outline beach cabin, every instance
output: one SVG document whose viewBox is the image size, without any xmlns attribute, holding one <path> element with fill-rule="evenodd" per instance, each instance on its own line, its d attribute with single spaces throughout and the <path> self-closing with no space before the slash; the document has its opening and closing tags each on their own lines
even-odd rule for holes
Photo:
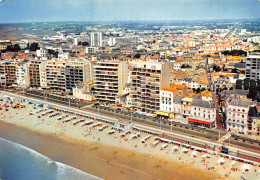
<svg viewBox="0 0 260 180">
<path fill-rule="evenodd" d="M 155 141 L 152 143 L 152 147 L 156 147 L 159 143 L 161 141 Z"/>
<path fill-rule="evenodd" d="M 163 150 L 168 147 L 168 143 L 166 143 L 162 145 L 160 149 Z"/>
<path fill-rule="evenodd" d="M 112 134 L 116 132 L 114 130 L 110 130 L 109 129 L 108 134 Z"/>
</svg>

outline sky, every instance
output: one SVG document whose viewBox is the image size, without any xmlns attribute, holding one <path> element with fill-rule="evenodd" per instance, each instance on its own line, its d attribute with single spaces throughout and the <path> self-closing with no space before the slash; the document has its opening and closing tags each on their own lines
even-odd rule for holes
<svg viewBox="0 0 260 180">
<path fill-rule="evenodd" d="M 196 20 L 219 19 L 245 19 L 260 18 L 260 0 L 0 0 L 0 23 L 27 22 L 39 22 L 62 21 L 108 21 L 141 20 Z"/>
</svg>

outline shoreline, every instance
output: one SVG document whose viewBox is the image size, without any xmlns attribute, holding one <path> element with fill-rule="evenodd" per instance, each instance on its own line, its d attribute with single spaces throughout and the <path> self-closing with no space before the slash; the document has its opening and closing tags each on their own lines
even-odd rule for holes
<svg viewBox="0 0 260 180">
<path fill-rule="evenodd" d="M 135 176 L 135 179 L 200 179 L 223 179 L 219 174 L 191 167 L 187 164 L 173 161 L 160 157 L 153 156 L 152 154 L 151 159 L 148 154 L 144 154 L 136 151 L 131 151 L 127 149 L 110 146 L 96 142 L 89 142 L 66 137 L 59 137 L 43 131 L 38 132 L 22 126 L 0 121 L 0 137 L 18 143 L 35 150 L 40 153 L 54 160 L 71 166 L 83 171 L 104 179 L 131 179 Z M 45 148 L 46 145 L 52 148 Z M 91 161 L 91 165 L 86 163 Z M 186 173 L 188 170 L 189 174 Z"/>
</svg>

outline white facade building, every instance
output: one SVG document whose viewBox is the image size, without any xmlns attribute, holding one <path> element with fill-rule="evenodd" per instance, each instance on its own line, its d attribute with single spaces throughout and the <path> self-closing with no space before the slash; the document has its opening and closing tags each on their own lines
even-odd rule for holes
<svg viewBox="0 0 260 180">
<path fill-rule="evenodd" d="M 102 33 L 100 32 L 93 32 L 90 34 L 90 38 L 91 42 L 90 45 L 94 47 L 101 47 L 102 45 Z"/>
</svg>

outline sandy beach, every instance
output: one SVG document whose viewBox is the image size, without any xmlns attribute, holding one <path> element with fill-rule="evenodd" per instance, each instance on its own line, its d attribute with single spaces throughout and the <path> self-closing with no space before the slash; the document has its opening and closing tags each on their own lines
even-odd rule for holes
<svg viewBox="0 0 260 180">
<path fill-rule="evenodd" d="M 39 112 L 43 108 L 39 107 L 33 110 L 33 105 L 26 102 L 19 103 L 26 107 L 13 109 L 9 103 L 6 112 L 4 107 L 0 112 L 0 137 L 18 143 L 35 150 L 40 153 L 52 159 L 74 167 L 104 179 L 239 179 L 242 173 L 241 168 L 242 163 L 238 162 L 233 166 L 233 170 L 230 169 L 231 160 L 226 159 L 223 165 L 216 164 L 220 157 L 212 155 L 208 158 L 203 159 L 204 152 L 198 152 L 195 157 L 192 157 L 194 150 L 188 149 L 187 153 L 179 153 L 184 147 L 177 147 L 177 150 L 174 154 L 171 149 L 175 146 L 171 143 L 162 151 L 161 146 L 165 143 L 161 142 L 154 147 L 151 146 L 155 139 L 154 135 L 143 144 L 139 141 L 149 134 L 141 133 L 141 137 L 130 140 L 130 136 L 139 132 L 133 130 L 123 138 L 118 131 L 110 135 L 108 133 L 111 129 L 111 124 L 102 123 L 99 127 L 106 125 L 109 127 L 99 132 L 98 127 L 90 129 L 86 126 L 81 127 L 81 122 L 75 125 L 72 123 L 84 117 L 80 116 L 62 112 L 60 114 L 50 118 L 47 116 L 57 113 L 55 110 L 49 114 L 41 115 L 44 112 L 49 111 L 49 109 Z M 60 120 L 55 119 L 63 114 L 68 114 L 68 117 L 76 116 L 76 119 L 68 122 L 62 122 L 67 118 Z M 254 179 L 260 178 L 255 171 L 255 167 L 252 166 L 252 170 L 246 173 Z M 228 173 L 228 177 L 224 176 Z"/>
</svg>

